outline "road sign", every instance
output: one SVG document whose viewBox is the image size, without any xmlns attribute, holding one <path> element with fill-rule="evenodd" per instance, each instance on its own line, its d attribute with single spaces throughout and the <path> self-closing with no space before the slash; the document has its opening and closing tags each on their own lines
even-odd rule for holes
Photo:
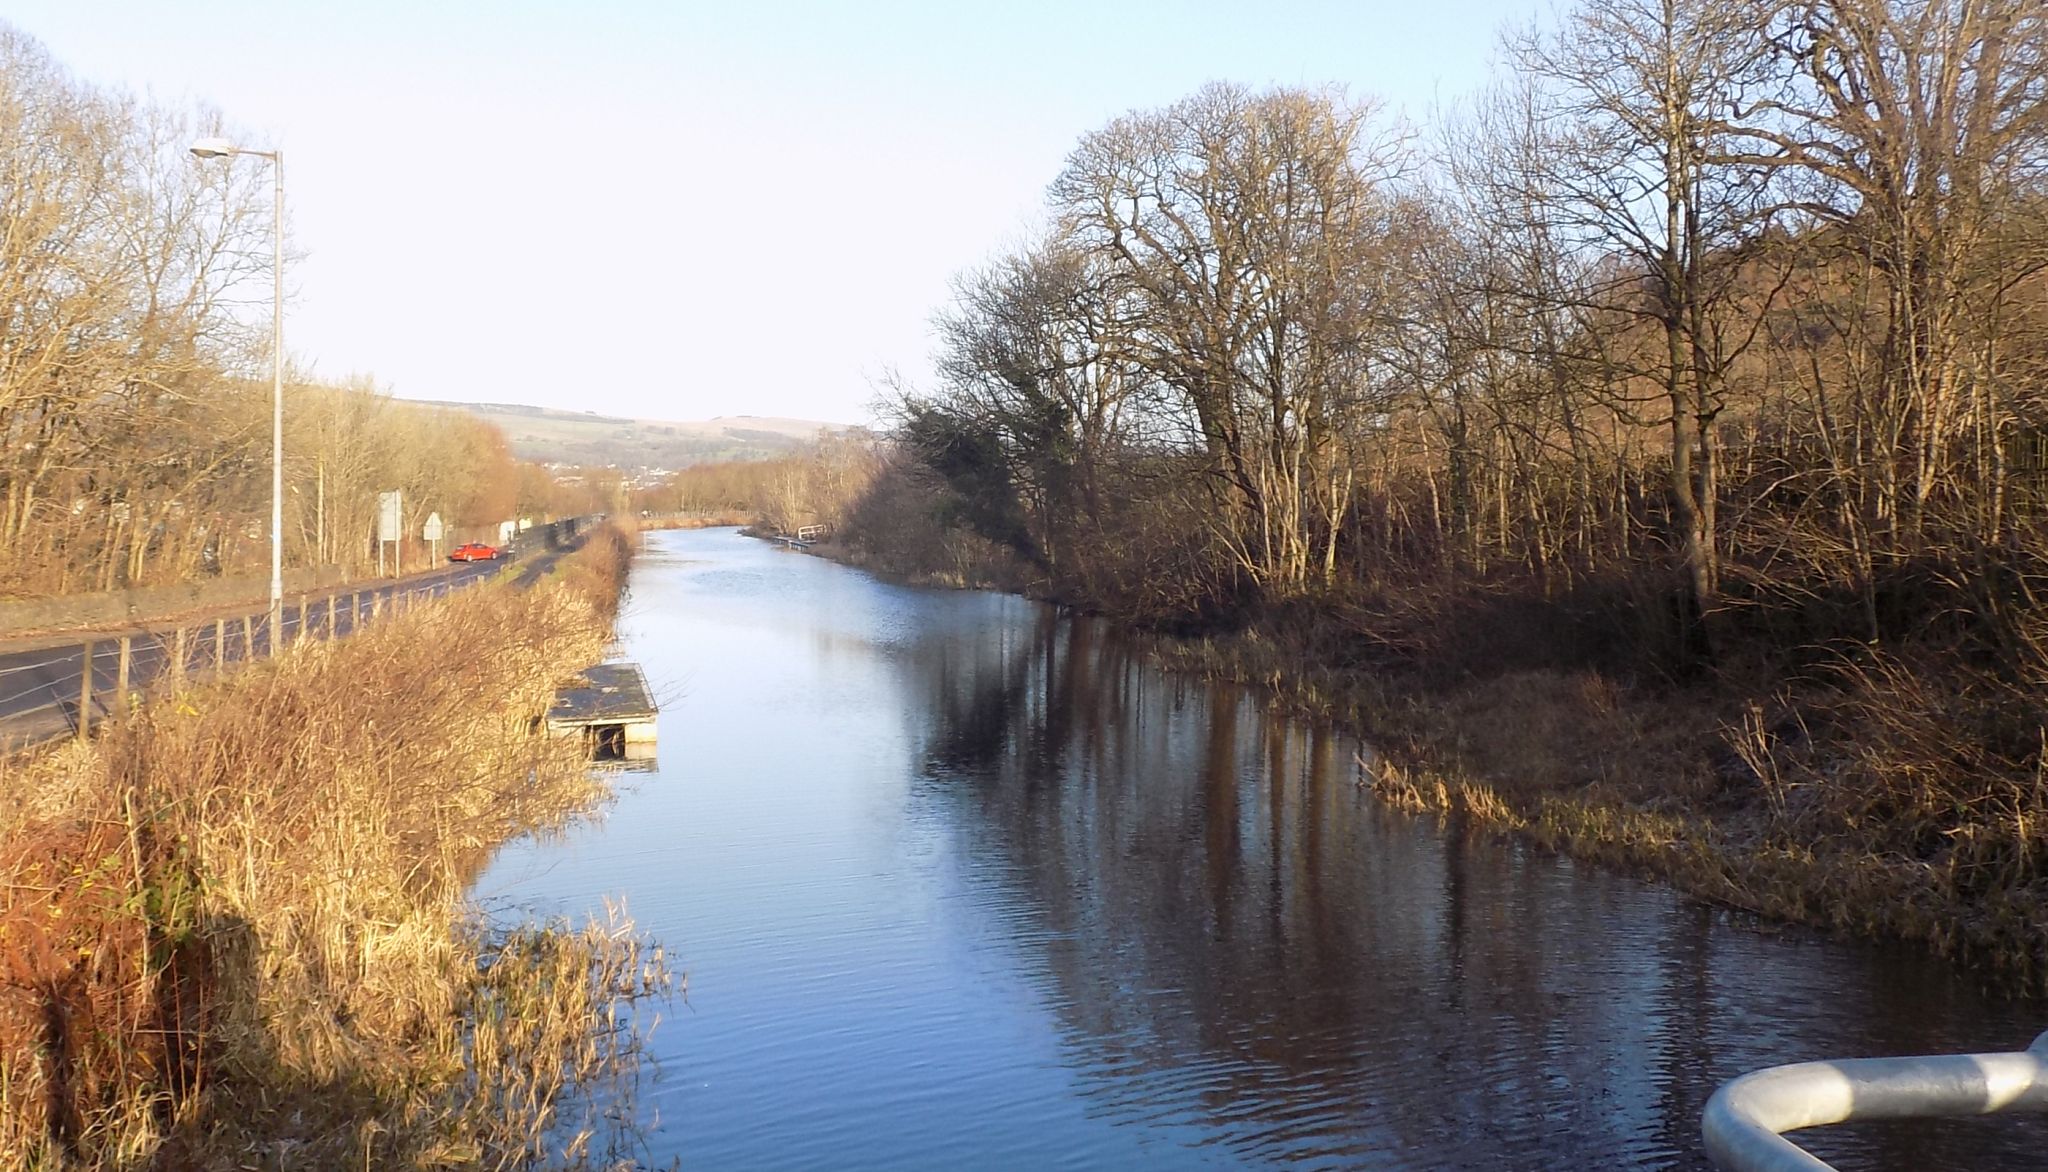
<svg viewBox="0 0 2048 1172">
<path fill-rule="evenodd" d="M 428 517 L 423 527 L 422 536 L 424 540 L 431 542 L 439 542 L 444 537 L 444 526 L 438 512 L 432 512 Z"/>
<path fill-rule="evenodd" d="M 383 542 L 396 542 L 403 539 L 402 525 L 401 492 L 395 491 L 378 493 L 378 541 Z"/>
</svg>

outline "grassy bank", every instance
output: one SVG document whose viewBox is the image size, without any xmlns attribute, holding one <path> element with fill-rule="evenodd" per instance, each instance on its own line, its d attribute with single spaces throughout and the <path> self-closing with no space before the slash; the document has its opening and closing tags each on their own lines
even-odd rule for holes
<svg viewBox="0 0 2048 1172">
<path fill-rule="evenodd" d="M 498 843 L 561 822 L 605 799 L 574 746 L 532 732 L 560 679 L 602 656 L 628 556 L 624 538 L 606 530 L 529 592 L 494 586 L 409 612 L 346 641 L 304 644 L 280 660 L 152 698 L 97 739 L 0 765 L 0 1165 L 86 1168 L 602 1165 L 626 1137 L 604 1131 L 587 1092 L 627 1094 L 636 1064 L 633 1004 L 667 984 L 663 962 L 622 923 L 492 929 L 464 899 L 465 884 Z"/>
<path fill-rule="evenodd" d="M 2048 873 L 2044 873 L 2040 816 L 2048 800 L 2025 689 L 1955 667 L 1859 657 L 1818 662 L 1792 680 L 1727 673 L 1687 680 L 1623 677 L 1591 667 L 1444 673 L 1361 652 L 1356 634 L 1326 614 L 1204 638 L 1155 640 L 1158 657 L 1172 669 L 1264 687 L 1280 706 L 1348 726 L 1375 746 L 1374 792 L 1410 811 L 1462 815 L 1468 824 L 1512 833 L 1573 856 L 1654 875 L 1697 897 L 1766 916 L 1919 943 L 1987 970 L 1999 984 L 2033 994 L 2048 988 Z"/>
<path fill-rule="evenodd" d="M 753 523 L 753 514 L 738 510 L 706 511 L 688 515 L 656 515 L 639 518 L 636 526 L 642 531 L 690 530 L 720 527 L 743 527 Z"/>
</svg>

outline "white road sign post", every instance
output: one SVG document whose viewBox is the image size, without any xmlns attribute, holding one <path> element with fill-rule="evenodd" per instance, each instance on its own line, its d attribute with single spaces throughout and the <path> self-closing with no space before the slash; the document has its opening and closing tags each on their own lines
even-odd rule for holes
<svg viewBox="0 0 2048 1172">
<path fill-rule="evenodd" d="M 396 545 L 395 561 L 402 557 L 402 510 L 401 493 L 397 490 L 378 493 L 378 540 L 379 576 L 384 575 L 384 546 L 387 541 Z M 402 572 L 402 565 L 397 568 Z"/>
<path fill-rule="evenodd" d="M 422 537 L 429 542 L 432 553 L 432 564 L 439 565 L 438 545 L 444 535 L 444 526 L 438 512 L 431 512 L 423 527 Z"/>
</svg>

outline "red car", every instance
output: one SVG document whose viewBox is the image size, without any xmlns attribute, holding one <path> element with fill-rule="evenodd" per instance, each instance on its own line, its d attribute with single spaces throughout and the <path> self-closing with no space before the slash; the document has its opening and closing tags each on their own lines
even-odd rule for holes
<svg viewBox="0 0 2048 1172">
<path fill-rule="evenodd" d="M 453 549 L 449 555 L 450 562 L 472 562 L 480 560 L 495 560 L 501 556 L 501 552 L 498 548 L 482 543 L 466 543 Z"/>
</svg>

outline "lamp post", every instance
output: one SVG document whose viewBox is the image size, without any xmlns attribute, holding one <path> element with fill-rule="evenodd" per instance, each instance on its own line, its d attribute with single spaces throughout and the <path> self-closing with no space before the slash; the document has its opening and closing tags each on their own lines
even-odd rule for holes
<svg viewBox="0 0 2048 1172">
<path fill-rule="evenodd" d="M 282 437 L 284 352 L 282 342 L 283 300 L 283 166 L 281 150 L 265 151 L 240 148 L 228 139 L 215 137 L 198 140 L 190 146 L 191 153 L 202 160 L 247 155 L 267 159 L 272 163 L 274 182 L 273 259 L 274 279 L 273 324 L 273 430 L 271 505 L 271 566 L 269 600 L 269 616 L 273 654 L 281 645 L 282 596 Z"/>
</svg>

